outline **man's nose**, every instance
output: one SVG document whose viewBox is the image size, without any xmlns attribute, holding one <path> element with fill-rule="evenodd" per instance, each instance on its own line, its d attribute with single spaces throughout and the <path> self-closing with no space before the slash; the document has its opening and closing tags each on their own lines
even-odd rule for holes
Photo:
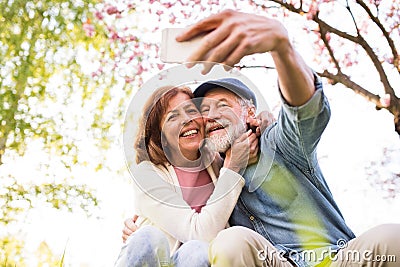
<svg viewBox="0 0 400 267">
<path fill-rule="evenodd" d="M 207 116 L 203 116 L 203 121 L 206 125 L 206 123 L 211 123 L 216 122 L 216 120 Z"/>
<path fill-rule="evenodd" d="M 207 117 L 210 121 L 210 119 L 212 120 L 219 119 L 221 114 L 220 114 L 219 110 L 215 107 L 210 107 L 208 112 Z"/>
</svg>

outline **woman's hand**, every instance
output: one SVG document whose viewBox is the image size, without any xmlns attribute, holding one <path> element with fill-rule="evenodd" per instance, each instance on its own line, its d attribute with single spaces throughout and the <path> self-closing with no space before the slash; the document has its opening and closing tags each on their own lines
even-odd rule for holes
<svg viewBox="0 0 400 267">
<path fill-rule="evenodd" d="M 234 140 L 232 144 L 230 149 L 226 153 L 226 155 L 224 163 L 224 167 L 232 170 L 238 173 L 248 165 L 250 157 L 254 158 L 254 151 L 257 150 L 258 152 L 258 142 L 256 134 L 250 129 Z"/>
<path fill-rule="evenodd" d="M 265 129 L 276 121 L 276 120 L 271 112 L 267 111 L 263 111 L 256 117 L 251 116 L 247 118 L 247 122 L 249 126 L 251 129 L 255 129 L 255 134 L 257 138 L 253 140 L 250 144 L 250 152 L 249 156 L 248 165 L 254 164 L 258 161 L 259 151 L 259 142 L 258 138 Z"/>
<path fill-rule="evenodd" d="M 259 151 L 259 141 L 258 137 L 259 135 L 253 133 L 252 135 L 253 135 L 257 138 L 252 139 L 252 140 L 250 143 L 250 150 L 248 162 L 248 166 L 257 162 L 258 161 Z"/>
<path fill-rule="evenodd" d="M 259 125 L 258 125 L 260 132 L 262 132 L 269 126 L 275 122 L 276 120 L 271 112 L 267 111 L 263 111 L 257 115 L 257 120 Z"/>
<path fill-rule="evenodd" d="M 135 224 L 138 218 L 138 215 L 134 215 L 133 218 L 129 218 L 124 221 L 124 227 L 122 231 L 122 235 L 123 243 L 125 243 L 129 236 L 133 233 L 138 229 L 137 225 Z"/>
</svg>

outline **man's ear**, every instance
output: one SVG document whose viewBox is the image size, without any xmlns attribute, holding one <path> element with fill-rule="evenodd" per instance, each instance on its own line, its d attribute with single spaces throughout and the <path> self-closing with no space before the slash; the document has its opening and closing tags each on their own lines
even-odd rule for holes
<svg viewBox="0 0 400 267">
<path fill-rule="evenodd" d="M 257 128 L 259 125 L 259 123 L 257 119 L 256 118 L 256 113 L 255 115 L 256 109 L 254 105 L 250 105 L 252 106 L 249 106 L 247 112 L 248 112 L 246 121 L 248 129 L 252 129 L 252 130 L 255 134 L 257 130 Z"/>
<path fill-rule="evenodd" d="M 256 109 L 254 105 L 251 105 L 248 109 L 248 117 L 255 117 L 256 115 Z"/>
</svg>

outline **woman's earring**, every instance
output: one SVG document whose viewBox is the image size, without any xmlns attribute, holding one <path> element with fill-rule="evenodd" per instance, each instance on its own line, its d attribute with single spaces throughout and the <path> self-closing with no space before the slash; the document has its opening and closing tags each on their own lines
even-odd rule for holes
<svg viewBox="0 0 400 267">
<path fill-rule="evenodd" d="M 161 136 L 161 141 L 160 139 L 162 147 L 167 147 L 168 143 L 166 138 L 162 133 Z"/>
</svg>

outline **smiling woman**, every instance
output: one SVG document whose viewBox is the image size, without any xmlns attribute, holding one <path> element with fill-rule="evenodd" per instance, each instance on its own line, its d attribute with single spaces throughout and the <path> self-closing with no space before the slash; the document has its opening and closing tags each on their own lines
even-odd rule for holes
<svg viewBox="0 0 400 267">
<path fill-rule="evenodd" d="M 221 171 L 222 161 L 217 152 L 210 151 L 203 141 L 204 137 L 204 127 L 203 118 L 193 102 L 193 94 L 189 88 L 181 87 L 166 86 L 158 89 L 150 96 L 144 108 L 140 122 L 138 136 L 135 143 L 137 166 L 131 170 L 135 183 L 135 197 L 136 211 L 139 216 L 136 222 L 140 229 L 129 237 L 121 251 L 117 266 L 159 266 L 164 264 L 178 266 L 208 266 L 208 242 L 227 226 L 227 222 L 244 184 L 244 179 L 237 173 L 229 169 L 229 164 L 236 165 L 234 161 L 225 162 Z M 237 141 L 232 145 L 232 149 L 243 149 L 248 147 L 248 136 L 246 132 L 242 142 Z"/>
<path fill-rule="evenodd" d="M 202 117 L 191 99 L 192 98 L 191 91 L 181 89 L 185 91 L 178 92 L 170 99 L 164 115 L 161 122 L 162 126 L 162 137 L 163 147 L 167 148 L 167 156 L 173 165 L 180 166 L 188 166 L 185 164 L 187 160 L 193 161 L 199 159 L 199 149 L 204 137 L 204 126 Z M 172 93 L 177 91 L 168 91 Z"/>
<path fill-rule="evenodd" d="M 150 97 L 144 108 L 142 118 L 141 117 L 138 133 L 139 133 L 135 143 L 135 148 L 137 152 L 136 161 L 138 163 L 148 160 L 156 164 L 162 164 L 169 161 L 164 150 L 167 146 L 162 145 L 169 141 L 165 139 L 165 135 L 173 133 L 178 134 L 181 129 L 172 128 L 179 126 L 179 121 L 183 119 L 178 117 L 180 111 L 184 113 L 181 115 L 190 116 L 197 115 L 198 119 L 200 117 L 198 111 L 190 99 L 193 98 L 193 94 L 189 88 L 185 87 L 178 87 L 166 86 L 160 88 L 156 91 Z M 191 114 L 187 114 L 186 110 L 183 109 L 177 110 L 178 104 L 182 101 L 188 101 L 186 106 L 191 107 Z M 195 149 L 197 154 L 199 147 L 199 143 Z M 179 143 L 170 141 L 171 145 Z M 180 152 L 178 151 L 169 151 L 172 152 Z M 164 130 L 165 124 L 167 128 Z"/>
</svg>

